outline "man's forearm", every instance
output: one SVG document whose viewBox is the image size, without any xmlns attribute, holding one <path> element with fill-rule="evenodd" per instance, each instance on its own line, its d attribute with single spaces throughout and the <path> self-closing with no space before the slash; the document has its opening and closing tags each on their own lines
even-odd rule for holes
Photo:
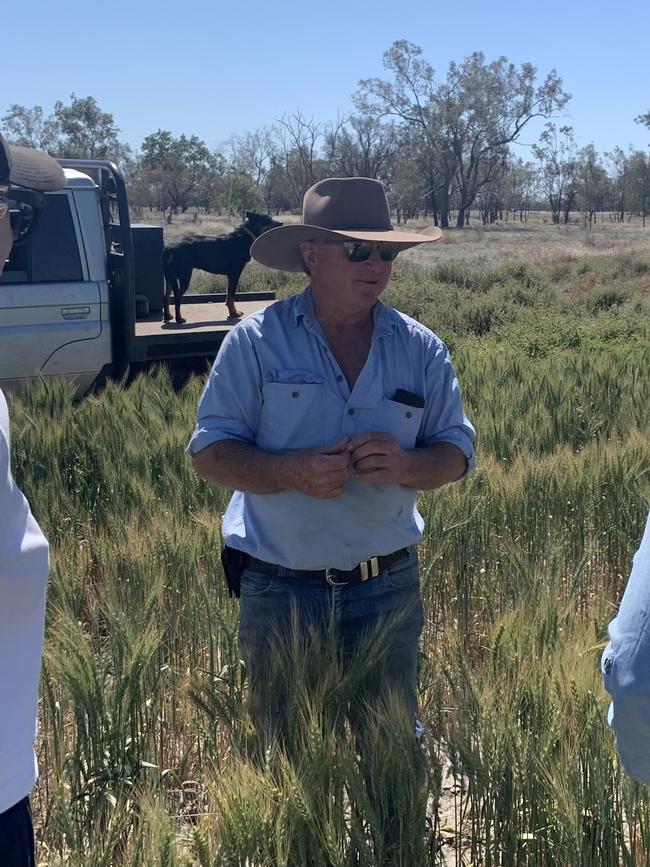
<svg viewBox="0 0 650 867">
<path fill-rule="evenodd" d="M 468 461 L 461 449 L 450 443 L 441 442 L 425 447 L 412 450 L 407 452 L 408 458 L 407 467 L 402 484 L 407 487 L 423 490 L 435 489 L 460 478 L 466 470 Z"/>
<path fill-rule="evenodd" d="M 288 456 L 267 452 L 251 444 L 232 440 L 223 440 L 209 446 L 194 456 L 197 472 L 204 480 L 234 490 L 240 490 L 258 494 L 273 494 L 292 486 L 291 471 L 291 463 Z"/>
<path fill-rule="evenodd" d="M 310 496 L 329 499 L 343 494 L 343 487 L 350 474 L 349 457 L 347 447 L 349 439 L 345 437 L 337 443 L 315 448 L 298 450 L 285 454 L 271 453 L 250 444 L 232 440 L 224 440 L 213 444 L 197 454 L 195 460 L 197 471 L 203 479 L 222 486 L 254 494 L 272 494 L 287 490 L 294 490 Z"/>
</svg>

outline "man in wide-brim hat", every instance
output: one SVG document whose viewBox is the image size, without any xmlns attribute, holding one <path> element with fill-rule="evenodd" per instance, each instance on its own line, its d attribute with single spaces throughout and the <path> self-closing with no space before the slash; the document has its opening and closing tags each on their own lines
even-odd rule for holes
<svg viewBox="0 0 650 867">
<path fill-rule="evenodd" d="M 252 244 L 251 257 L 272 268 L 307 272 L 310 284 L 301 295 L 274 304 L 243 321 L 226 337 L 200 400 L 197 425 L 188 447 L 202 478 L 235 490 L 223 520 L 223 540 L 241 566 L 240 648 L 250 677 L 252 714 L 257 726 L 268 736 L 281 735 L 281 709 L 268 703 L 265 689 L 272 642 L 289 631 L 293 611 L 303 629 L 326 631 L 333 615 L 341 646 L 351 653 L 360 637 L 383 623 L 388 647 L 382 662 L 384 686 L 399 692 L 416 728 L 418 644 L 423 621 L 416 548 L 424 525 L 415 504 L 418 489 L 432 489 L 467 476 L 474 464 L 474 431 L 463 410 L 458 383 L 446 346 L 429 329 L 379 301 L 399 250 L 439 239 L 437 227 L 420 234 L 394 231 L 382 183 L 368 178 L 330 178 L 316 183 L 304 195 L 303 223 L 269 230 Z"/>
<path fill-rule="evenodd" d="M 301 271 L 305 268 L 299 244 L 306 242 L 321 242 L 362 241 L 393 246 L 395 257 L 399 251 L 425 243 L 438 240 L 443 232 L 436 226 L 419 233 L 396 231 L 391 224 L 390 214 L 383 186 L 379 181 L 365 178 L 330 178 L 317 183 L 305 193 L 303 208 L 303 222 L 299 224 L 288 224 L 266 233 L 254 245 L 252 255 L 257 261 L 276 269 L 290 271 Z"/>
</svg>

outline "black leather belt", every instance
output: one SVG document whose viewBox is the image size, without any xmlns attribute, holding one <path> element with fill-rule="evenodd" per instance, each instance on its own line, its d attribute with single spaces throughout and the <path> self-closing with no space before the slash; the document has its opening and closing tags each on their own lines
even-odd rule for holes
<svg viewBox="0 0 650 867">
<path fill-rule="evenodd" d="M 404 548 L 389 554 L 372 558 L 362 563 L 350 570 L 329 569 L 315 570 L 296 570 L 270 563 L 248 555 L 245 561 L 245 568 L 249 567 L 257 571 L 276 574 L 280 577 L 316 580 L 324 581 L 332 586 L 339 586 L 361 583 L 376 577 L 395 563 L 407 556 L 409 552 L 409 548 Z"/>
</svg>

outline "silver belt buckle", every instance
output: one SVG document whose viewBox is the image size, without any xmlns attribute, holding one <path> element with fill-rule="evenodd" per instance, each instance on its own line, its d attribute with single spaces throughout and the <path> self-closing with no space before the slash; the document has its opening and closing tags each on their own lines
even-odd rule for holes
<svg viewBox="0 0 650 867">
<path fill-rule="evenodd" d="M 349 583 L 346 581 L 338 581 L 334 580 L 334 573 L 336 570 L 329 568 L 325 570 L 325 577 L 328 584 L 333 587 L 344 586 Z"/>
<path fill-rule="evenodd" d="M 380 572 L 379 565 L 379 557 L 372 557 L 369 561 L 364 561 L 359 564 L 360 576 L 360 581 L 365 582 L 370 578 L 374 578 L 378 576 Z M 336 570 L 330 568 L 325 570 L 325 576 L 327 583 L 334 587 L 347 585 L 350 582 L 344 581 L 338 581 L 334 580 L 334 574 Z"/>
<path fill-rule="evenodd" d="M 359 564 L 361 581 L 363 582 L 367 580 L 371 577 L 374 578 L 379 575 L 379 566 L 378 557 L 372 557 L 372 558 Z"/>
</svg>

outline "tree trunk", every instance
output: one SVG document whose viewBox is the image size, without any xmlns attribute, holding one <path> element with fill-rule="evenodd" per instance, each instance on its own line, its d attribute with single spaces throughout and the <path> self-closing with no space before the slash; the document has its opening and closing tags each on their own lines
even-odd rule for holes
<svg viewBox="0 0 650 867">
<path fill-rule="evenodd" d="M 434 220 L 434 225 L 438 226 L 438 204 L 435 189 L 433 182 L 433 178 L 429 178 L 430 188 L 429 197 L 428 195 L 431 210 Z M 447 227 L 444 221 L 444 212 L 441 204 L 440 208 L 441 224 L 443 228 Z"/>
<path fill-rule="evenodd" d="M 440 217 L 440 227 L 444 229 L 449 228 L 449 197 L 447 187 L 442 188 L 438 204 Z"/>
</svg>

